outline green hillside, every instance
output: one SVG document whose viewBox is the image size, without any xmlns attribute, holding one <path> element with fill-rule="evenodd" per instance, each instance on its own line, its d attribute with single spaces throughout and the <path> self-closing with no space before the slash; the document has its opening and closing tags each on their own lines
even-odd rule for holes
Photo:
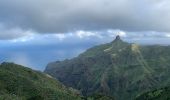
<svg viewBox="0 0 170 100">
<path fill-rule="evenodd" d="M 151 46 L 134 44 L 127 43 L 121 40 L 118 35 L 115 40 L 110 43 L 105 44 L 93 47 L 89 49 L 85 52 L 81 54 L 78 57 L 68 60 L 52 62 L 47 65 L 45 72 L 54 77 L 63 83 L 64 85 L 75 88 L 81 91 L 84 96 L 89 95 L 96 93 L 100 93 L 106 95 L 114 96 L 116 100 L 130 100 L 134 99 L 138 95 L 150 90 L 169 85 L 170 81 L 169 74 L 170 76 L 170 46 L 150 45 Z"/>
<path fill-rule="evenodd" d="M 78 96 L 75 94 L 79 93 L 72 89 L 69 89 L 64 86 L 54 79 L 52 78 L 48 75 L 41 72 L 31 70 L 31 69 L 18 65 L 11 63 L 2 63 L 0 66 L 0 100 L 80 100 L 79 96 Z"/>
<path fill-rule="evenodd" d="M 170 100 L 170 87 L 163 87 L 165 88 L 158 89 L 151 91 L 145 93 L 137 97 L 135 100 Z"/>
</svg>

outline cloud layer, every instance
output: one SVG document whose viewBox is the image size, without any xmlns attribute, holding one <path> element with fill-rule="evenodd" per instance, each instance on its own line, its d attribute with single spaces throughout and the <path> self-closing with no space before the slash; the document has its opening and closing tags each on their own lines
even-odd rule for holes
<svg viewBox="0 0 170 100">
<path fill-rule="evenodd" d="M 35 31 L 39 33 L 64 33 L 73 32 L 78 30 L 95 31 L 113 29 L 118 29 L 126 31 L 149 31 L 166 32 L 170 32 L 170 4 L 170 0 L 0 0 L 0 23 L 8 29 L 20 29 L 26 31 L 31 30 Z"/>
<path fill-rule="evenodd" d="M 113 40 L 116 35 L 120 35 L 125 41 L 138 43 L 145 44 L 159 44 L 170 45 L 170 6 L 170 0 L 0 0 L 0 61 L 10 61 L 28 66 L 32 66 L 33 69 L 43 70 L 46 64 L 51 61 L 60 60 L 73 57 L 77 55 L 88 48 L 96 45 L 109 42 Z"/>
<path fill-rule="evenodd" d="M 143 44 L 159 44 L 170 45 L 170 34 L 164 33 L 159 33 L 148 32 L 153 34 L 149 34 L 146 32 L 142 33 L 138 33 L 141 35 L 137 35 L 136 33 L 126 32 L 118 30 L 108 30 L 108 32 L 106 31 L 100 32 L 78 31 L 74 33 L 62 34 L 47 34 L 43 35 L 39 34 L 34 34 L 31 36 L 27 36 L 21 37 L 17 39 L 7 40 L 1 40 L 0 43 L 0 62 L 6 61 L 9 62 L 13 62 L 38 70 L 44 70 L 44 69 L 47 64 L 48 63 L 52 61 L 62 60 L 74 57 L 91 47 L 101 44 L 111 42 L 115 37 L 115 36 L 119 34 L 124 41 Z"/>
</svg>

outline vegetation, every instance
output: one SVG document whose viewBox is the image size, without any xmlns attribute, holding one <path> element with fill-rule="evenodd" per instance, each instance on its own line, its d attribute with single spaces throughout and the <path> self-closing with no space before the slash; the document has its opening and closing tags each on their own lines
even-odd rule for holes
<svg viewBox="0 0 170 100">
<path fill-rule="evenodd" d="M 135 44 L 130 44 L 123 41 L 118 36 L 113 42 L 102 45 L 96 46 L 79 55 L 78 57 L 68 60 L 60 61 L 49 63 L 45 71 L 47 73 L 54 77 L 60 81 L 65 85 L 80 90 L 84 96 L 88 96 L 96 93 L 100 93 L 105 95 L 114 96 L 116 100 L 133 100 L 138 95 L 147 91 L 169 85 L 170 81 L 169 74 L 170 76 L 170 46 L 161 46 L 157 45 L 147 46 Z"/>
<path fill-rule="evenodd" d="M 93 95 L 86 97 L 85 96 L 85 100 L 115 100 L 113 97 L 100 94 L 93 94 Z"/>
<path fill-rule="evenodd" d="M 114 100 L 111 97 L 102 95 L 96 94 L 92 96 L 86 97 L 80 96 L 80 93 L 76 90 L 72 88 L 67 88 L 56 80 L 57 79 L 54 79 L 50 76 L 44 73 L 36 71 L 34 71 L 28 68 L 12 63 L 5 63 L 7 62 L 0 64 L 0 100 Z"/>
<path fill-rule="evenodd" d="M 136 100 L 170 100 L 170 87 L 166 87 L 164 88 L 158 89 L 151 91 L 145 93 L 137 97 Z"/>
<path fill-rule="evenodd" d="M 72 90 L 67 88 L 61 84 L 59 82 L 48 75 L 37 71 L 34 71 L 28 68 L 26 68 L 22 66 L 11 63 L 2 63 L 0 66 L 0 100 L 78 100 L 82 99 L 78 96 L 78 93 L 73 91 L 73 88 Z"/>
<path fill-rule="evenodd" d="M 3 62 L 5 63 L 0 64 L 0 100 L 135 100 L 170 100 L 170 77 L 169 79 L 170 71 L 170 46 L 161 46 L 157 45 L 151 46 L 142 46 L 135 44 L 130 44 L 123 41 L 118 37 L 113 42 L 103 45 L 97 46 L 88 50 L 77 57 L 69 60 L 59 61 L 51 63 L 48 65 L 45 71 L 47 74 L 37 71 L 32 70 L 23 66 L 17 65 L 18 64 Z M 56 77 L 59 81 L 58 81 L 50 76 Z M 83 96 L 80 95 L 82 91 Z M 64 85 L 59 82 L 60 80 Z"/>
</svg>

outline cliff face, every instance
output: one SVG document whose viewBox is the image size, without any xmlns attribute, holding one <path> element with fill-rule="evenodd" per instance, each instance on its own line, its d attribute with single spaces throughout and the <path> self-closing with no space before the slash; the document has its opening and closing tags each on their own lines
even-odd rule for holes
<svg viewBox="0 0 170 100">
<path fill-rule="evenodd" d="M 85 52 L 81 54 L 77 57 L 69 60 L 60 61 L 49 63 L 46 68 L 45 73 L 47 73 L 54 77 L 60 81 L 65 85 L 70 87 L 70 86 L 79 90 L 82 91 L 83 95 L 90 95 L 96 93 L 100 93 L 109 95 L 113 96 L 118 100 L 132 100 L 138 95 L 148 90 L 149 90 L 164 86 L 169 85 L 170 81 L 169 74 L 170 76 L 170 46 L 162 46 L 156 45 L 148 46 L 144 46 L 136 44 L 130 44 L 122 41 L 118 35 L 115 40 L 110 43 L 93 47 L 89 49 Z"/>
</svg>

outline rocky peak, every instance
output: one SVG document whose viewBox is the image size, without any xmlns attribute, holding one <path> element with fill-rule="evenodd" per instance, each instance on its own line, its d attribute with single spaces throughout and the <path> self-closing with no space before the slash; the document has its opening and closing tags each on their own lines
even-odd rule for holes
<svg viewBox="0 0 170 100">
<path fill-rule="evenodd" d="M 121 39 L 119 35 L 117 35 L 115 40 L 121 40 Z"/>
<path fill-rule="evenodd" d="M 115 39 L 111 42 L 115 43 L 119 42 L 117 43 L 122 42 L 123 42 L 121 39 L 121 38 L 118 34 Z"/>
</svg>

